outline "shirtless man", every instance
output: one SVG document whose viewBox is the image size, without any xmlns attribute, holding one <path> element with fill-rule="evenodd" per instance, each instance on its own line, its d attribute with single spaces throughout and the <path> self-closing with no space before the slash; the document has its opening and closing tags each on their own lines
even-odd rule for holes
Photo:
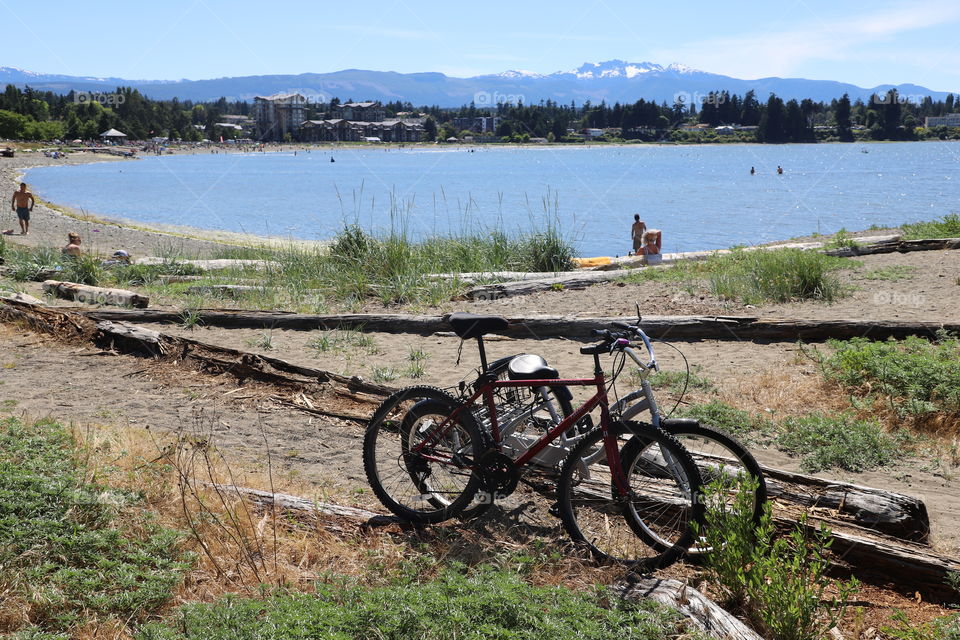
<svg viewBox="0 0 960 640">
<path fill-rule="evenodd" d="M 646 226 L 644 222 L 640 220 L 639 214 L 634 214 L 634 223 L 632 224 L 631 233 L 633 244 L 633 254 L 637 256 L 643 244 L 643 237 L 646 230 Z"/>
<path fill-rule="evenodd" d="M 22 182 L 18 191 L 14 192 L 11 202 L 11 209 L 16 211 L 21 229 L 21 235 L 27 235 L 29 231 L 29 225 L 30 215 L 35 203 L 33 195 L 27 189 L 27 184 Z"/>
</svg>

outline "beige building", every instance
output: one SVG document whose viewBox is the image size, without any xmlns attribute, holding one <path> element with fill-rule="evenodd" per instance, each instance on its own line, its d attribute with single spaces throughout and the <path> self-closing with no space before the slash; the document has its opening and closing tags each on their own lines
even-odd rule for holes
<svg viewBox="0 0 960 640">
<path fill-rule="evenodd" d="M 283 140 L 286 134 L 296 137 L 299 131 L 300 125 L 306 118 L 307 98 L 300 94 L 277 94 L 268 97 L 258 96 L 254 99 L 253 117 L 256 127 L 257 138 L 261 140 Z"/>
<path fill-rule="evenodd" d="M 954 113 L 952 114 L 947 114 L 943 116 L 929 117 L 925 117 L 925 127 L 930 128 L 939 126 L 954 127 L 960 127 L 960 113 Z"/>
</svg>

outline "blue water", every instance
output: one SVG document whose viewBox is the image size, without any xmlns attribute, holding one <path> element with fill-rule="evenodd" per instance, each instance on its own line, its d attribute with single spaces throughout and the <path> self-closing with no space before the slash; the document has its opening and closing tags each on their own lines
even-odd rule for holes
<svg viewBox="0 0 960 640">
<path fill-rule="evenodd" d="M 252 154 L 207 154 L 142 158 L 138 161 L 37 168 L 27 172 L 31 189 L 51 201 L 109 217 L 307 239 L 328 239 L 346 222 L 356 222 L 369 229 L 383 230 L 403 224 L 413 236 L 483 230 L 497 224 L 508 231 L 528 230 L 556 220 L 583 255 L 622 255 L 630 249 L 629 229 L 635 212 L 651 227 L 663 229 L 664 251 L 692 251 L 766 242 L 795 236 L 931 219 L 957 210 L 960 202 L 960 144 L 948 142 L 869 144 L 664 146 L 553 148 L 402 149 L 364 148 Z M 776 175 L 777 164 L 784 168 L 784 175 Z"/>
</svg>

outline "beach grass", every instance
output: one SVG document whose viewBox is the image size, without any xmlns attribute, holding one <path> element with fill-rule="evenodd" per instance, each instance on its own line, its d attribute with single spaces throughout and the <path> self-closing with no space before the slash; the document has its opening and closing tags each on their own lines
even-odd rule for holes
<svg viewBox="0 0 960 640">
<path fill-rule="evenodd" d="M 954 213 L 946 215 L 939 219 L 914 223 L 909 223 L 901 225 L 903 233 L 903 238 L 907 240 L 941 238 L 960 238 L 960 214 Z"/>
<path fill-rule="evenodd" d="M 716 295 L 748 304 L 777 303 L 810 300 L 832 302 L 848 293 L 833 272 L 846 268 L 855 268 L 854 264 L 842 258 L 827 256 L 818 252 L 789 248 L 749 251 L 738 249 L 726 254 L 717 254 L 700 261 L 680 261 L 664 268 L 638 270 L 624 277 L 623 282 L 638 283 L 649 280 L 683 283 L 703 283 Z"/>
</svg>

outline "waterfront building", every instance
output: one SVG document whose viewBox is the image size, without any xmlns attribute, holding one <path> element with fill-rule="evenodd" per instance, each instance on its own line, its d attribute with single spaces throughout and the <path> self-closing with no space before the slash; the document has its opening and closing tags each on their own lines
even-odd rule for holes
<svg viewBox="0 0 960 640">
<path fill-rule="evenodd" d="M 255 123 L 257 136 L 261 140 L 274 140 L 281 141 L 285 139 L 286 134 L 296 137 L 300 127 L 306 116 L 307 98 L 299 93 L 291 94 L 276 94 L 268 97 L 260 96 L 255 97 L 253 108 L 253 119 Z"/>
<path fill-rule="evenodd" d="M 370 101 L 368 102 L 350 102 L 338 105 L 333 109 L 331 115 L 333 119 L 341 119 L 353 121 L 376 122 L 381 122 L 385 120 L 386 113 L 380 102 Z"/>
<path fill-rule="evenodd" d="M 926 117 L 925 120 L 925 127 L 930 128 L 939 126 L 954 127 L 952 128 L 960 127 L 960 113 L 953 113 L 942 116 Z"/>
</svg>

